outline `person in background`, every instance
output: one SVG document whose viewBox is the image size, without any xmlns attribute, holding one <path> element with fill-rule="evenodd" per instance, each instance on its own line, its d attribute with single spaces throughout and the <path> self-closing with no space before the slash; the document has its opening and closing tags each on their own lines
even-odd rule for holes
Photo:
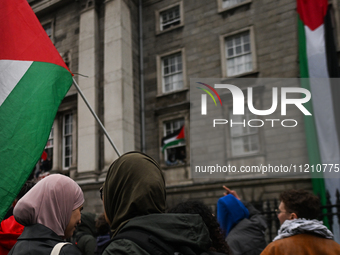
<svg viewBox="0 0 340 255">
<path fill-rule="evenodd" d="M 225 233 L 226 238 L 225 239 L 231 250 L 233 255 L 259 255 L 266 246 L 265 233 L 267 226 L 265 217 L 257 210 L 254 207 L 251 203 L 245 201 L 241 201 L 236 191 L 230 189 L 225 186 L 222 187 L 225 189 L 224 197 L 219 198 L 217 205 L 217 219 Z"/>
<path fill-rule="evenodd" d="M 79 185 L 70 178 L 66 176 L 58 174 L 53 174 L 41 180 L 23 197 L 19 200 L 14 209 L 13 214 L 17 222 L 25 226 L 24 230 L 16 243 L 9 253 L 9 255 L 39 254 L 40 255 L 50 255 L 53 249 L 61 248 L 60 254 L 65 255 L 69 254 L 76 255 L 81 255 L 81 252 L 75 246 L 70 243 L 64 243 L 64 240 L 71 237 L 76 227 L 80 223 L 81 217 L 81 212 L 84 201 L 83 193 Z"/>
<path fill-rule="evenodd" d="M 224 239 L 224 236 L 221 229 L 219 224 L 216 218 L 208 207 L 200 201 L 186 201 L 179 204 L 169 210 L 168 213 L 182 213 L 195 214 L 199 214 L 202 218 L 209 230 L 210 237 L 212 241 L 211 247 L 209 249 L 210 251 L 217 252 L 221 252 L 226 254 L 230 254 L 229 248 L 227 244 Z"/>
<path fill-rule="evenodd" d="M 97 233 L 98 235 L 96 240 L 97 244 L 96 250 L 95 251 L 95 255 L 101 255 L 105 248 L 107 243 L 110 241 L 110 227 L 106 221 L 105 219 L 105 215 L 103 214 L 99 216 L 96 222 L 96 227 Z"/>
<path fill-rule="evenodd" d="M 333 235 L 322 222 L 317 220 L 317 218 L 320 214 L 320 202 L 318 197 L 304 190 L 290 190 L 280 193 L 280 204 L 277 212 L 277 216 L 280 222 L 281 226 L 278 231 L 278 235 L 274 238 L 273 242 L 269 244 L 261 254 L 262 255 L 304 254 L 315 255 L 323 254 L 324 255 L 331 255 L 340 254 L 340 245 L 333 240 Z"/>
<path fill-rule="evenodd" d="M 165 214 L 166 204 L 166 195 L 165 180 L 161 169 L 159 165 L 154 159 L 147 155 L 139 152 L 129 152 L 119 157 L 109 168 L 105 181 L 103 185 L 102 196 L 106 221 L 109 223 L 112 234 L 112 238 L 102 255 L 111 255 L 115 254 L 126 255 L 130 254 L 141 255 L 155 254 L 150 250 L 155 244 L 159 248 L 167 248 L 183 254 L 194 254 L 208 250 L 210 246 L 209 231 L 199 215 L 177 214 Z M 134 236 L 134 240 L 130 239 Z"/>
<path fill-rule="evenodd" d="M 7 255 L 11 249 L 15 244 L 17 242 L 17 238 L 21 235 L 24 229 L 24 226 L 18 223 L 15 219 L 13 215 L 13 209 L 18 201 L 35 185 L 35 182 L 31 181 L 27 181 L 23 186 L 20 191 L 13 203 L 11 208 L 8 212 L 7 217 L 1 222 L 0 229 L 0 254 L 3 255 Z"/>
<path fill-rule="evenodd" d="M 83 212 L 81 216 L 81 221 L 73 235 L 73 242 L 81 252 L 84 255 L 94 255 L 95 250 L 97 245 L 96 242 L 96 236 L 97 234 L 95 225 L 96 223 L 95 221 L 96 215 L 92 213 L 87 212 Z"/>
</svg>

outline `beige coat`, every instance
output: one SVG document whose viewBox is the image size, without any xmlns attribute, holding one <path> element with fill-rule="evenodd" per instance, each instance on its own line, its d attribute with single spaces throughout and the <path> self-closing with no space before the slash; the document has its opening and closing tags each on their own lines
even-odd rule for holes
<svg viewBox="0 0 340 255">
<path fill-rule="evenodd" d="M 292 255 L 336 255 L 340 254 L 340 245 L 334 241 L 330 239 L 325 238 L 310 234 L 300 234 L 281 239 L 273 242 L 268 245 L 260 255 L 285 255 L 283 254 Z"/>
</svg>

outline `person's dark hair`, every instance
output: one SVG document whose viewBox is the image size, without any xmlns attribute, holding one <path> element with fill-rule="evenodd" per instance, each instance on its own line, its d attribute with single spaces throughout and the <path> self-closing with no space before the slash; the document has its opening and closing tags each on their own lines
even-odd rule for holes
<svg viewBox="0 0 340 255">
<path fill-rule="evenodd" d="M 105 215 L 103 214 L 101 214 L 96 221 L 96 227 L 98 236 L 99 235 L 105 235 L 109 233 L 110 231 L 110 227 L 108 223 L 107 223 L 105 219 Z"/>
<path fill-rule="evenodd" d="M 19 200 L 33 187 L 36 183 L 33 181 L 27 181 L 23 186 L 22 188 L 18 194 L 16 198 L 18 200 Z"/>
<path fill-rule="evenodd" d="M 210 251 L 217 252 L 225 253 L 226 254 L 230 254 L 229 247 L 225 241 L 224 236 L 215 216 L 213 215 L 211 211 L 206 205 L 199 201 L 186 201 L 179 204 L 169 210 L 168 213 L 181 213 L 198 214 L 201 216 L 209 231 L 210 237 L 212 241 L 212 246 L 210 247 Z"/>
<path fill-rule="evenodd" d="M 280 201 L 284 204 L 286 211 L 290 212 L 291 213 L 296 213 L 296 214 L 298 218 L 313 219 L 317 219 L 320 213 L 320 201 L 318 197 L 305 190 L 287 190 L 289 191 L 285 191 L 280 194 Z"/>
</svg>

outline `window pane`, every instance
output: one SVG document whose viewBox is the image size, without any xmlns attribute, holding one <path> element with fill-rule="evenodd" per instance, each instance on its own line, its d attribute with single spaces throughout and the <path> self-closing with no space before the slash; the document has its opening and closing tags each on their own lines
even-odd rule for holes
<svg viewBox="0 0 340 255">
<path fill-rule="evenodd" d="M 244 34 L 243 38 L 243 42 L 245 43 L 249 43 L 250 41 L 249 42 L 250 36 L 249 38 L 249 33 L 245 33 L 247 34 Z"/>
<path fill-rule="evenodd" d="M 243 48 L 244 52 L 246 52 L 250 51 L 250 44 L 244 44 Z"/>
<path fill-rule="evenodd" d="M 65 156 L 70 156 L 71 154 L 71 152 L 70 147 L 66 147 L 65 150 Z"/>
<path fill-rule="evenodd" d="M 183 88 L 183 81 L 179 81 L 178 83 L 177 81 L 176 89 L 179 90 Z"/>
<path fill-rule="evenodd" d="M 235 43 L 235 45 L 240 45 L 241 43 L 241 38 L 239 35 L 234 37 Z"/>
<path fill-rule="evenodd" d="M 176 67 L 173 63 L 173 65 L 171 65 L 171 69 L 170 72 L 172 73 L 176 72 Z"/>
<path fill-rule="evenodd" d="M 250 150 L 249 137 L 247 136 L 248 137 L 243 137 L 243 151 L 245 152 L 249 152 Z"/>
<path fill-rule="evenodd" d="M 183 63 L 182 62 L 182 56 L 181 55 L 177 55 L 177 64 Z"/>
<path fill-rule="evenodd" d="M 245 60 L 245 72 L 248 72 L 252 70 L 252 58 L 251 54 L 248 54 L 244 56 Z"/>
<path fill-rule="evenodd" d="M 164 92 L 168 92 L 171 91 L 170 84 L 165 84 L 164 88 Z"/>
<path fill-rule="evenodd" d="M 175 17 L 178 18 L 179 18 L 180 15 L 179 8 L 176 8 L 175 11 Z"/>
<path fill-rule="evenodd" d="M 250 135 L 251 150 L 252 151 L 258 151 L 259 149 L 259 145 L 258 147 L 259 143 L 259 140 L 257 135 L 252 135 L 251 137 Z"/>
<path fill-rule="evenodd" d="M 241 46 L 237 46 L 236 49 L 236 54 L 238 54 L 242 53 L 242 50 Z"/>
<path fill-rule="evenodd" d="M 66 167 L 66 168 L 70 166 L 70 158 L 65 158 L 65 163 L 64 167 Z"/>
<path fill-rule="evenodd" d="M 233 138 L 232 141 L 232 151 L 233 155 L 240 155 L 244 154 L 243 151 L 243 142 L 242 138 Z"/>
<path fill-rule="evenodd" d="M 65 146 L 68 146 L 72 144 L 72 136 L 69 136 L 65 137 Z"/>
<path fill-rule="evenodd" d="M 230 57 L 234 55 L 234 51 L 233 48 L 229 48 L 231 49 L 228 49 L 228 57 Z"/>
<path fill-rule="evenodd" d="M 228 39 L 227 40 L 227 47 L 229 48 L 233 47 L 233 40 L 234 39 L 230 38 Z"/>
<path fill-rule="evenodd" d="M 166 134 L 164 135 L 168 135 L 176 131 L 184 125 L 184 119 L 176 119 L 178 120 L 169 121 L 171 122 L 166 122 L 164 123 L 164 127 L 166 131 Z"/>
</svg>

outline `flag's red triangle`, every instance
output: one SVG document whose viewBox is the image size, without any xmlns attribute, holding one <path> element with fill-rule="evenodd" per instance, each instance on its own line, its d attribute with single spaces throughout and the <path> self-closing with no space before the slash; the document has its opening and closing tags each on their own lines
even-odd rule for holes
<svg viewBox="0 0 340 255">
<path fill-rule="evenodd" d="M 185 137 L 184 126 L 183 126 L 180 131 L 181 132 L 177 135 L 176 139 L 184 139 Z"/>
<path fill-rule="evenodd" d="M 31 8 L 26 0 L 0 0 L 0 7 L 1 12 L 0 19 L 0 60 L 10 60 L 33 61 L 46 62 L 56 64 L 68 69 L 62 58 L 51 41 Z"/>
<path fill-rule="evenodd" d="M 324 18 L 327 12 L 328 6 L 328 1 L 326 0 L 297 0 L 297 11 L 301 19 L 305 25 L 309 27 L 312 31 L 314 30 L 324 23 Z"/>
</svg>

